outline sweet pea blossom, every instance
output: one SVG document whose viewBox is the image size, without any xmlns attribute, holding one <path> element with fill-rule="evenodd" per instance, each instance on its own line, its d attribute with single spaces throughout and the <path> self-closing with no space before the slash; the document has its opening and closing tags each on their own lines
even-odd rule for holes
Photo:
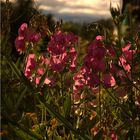
<svg viewBox="0 0 140 140">
<path fill-rule="evenodd" d="M 115 78 L 110 74 L 103 74 L 103 83 L 106 88 L 109 88 L 115 86 L 116 84 Z"/>
<path fill-rule="evenodd" d="M 28 78 L 30 78 L 32 74 L 32 73 L 35 68 L 37 64 L 37 62 L 35 60 L 35 54 L 29 54 L 26 61 L 27 61 L 25 71 L 25 76 Z"/>
<path fill-rule="evenodd" d="M 28 29 L 28 27 L 27 23 L 23 23 L 18 30 L 18 35 L 21 36 L 26 36 L 26 33 Z"/>
<path fill-rule="evenodd" d="M 26 40 L 29 42 L 36 43 L 41 39 L 41 35 L 42 34 L 33 32 L 30 30 L 28 30 L 26 37 Z"/>
<path fill-rule="evenodd" d="M 21 53 L 25 51 L 26 49 L 26 42 L 28 42 L 37 43 L 41 38 L 41 34 L 40 33 L 36 33 L 32 31 L 31 30 L 28 26 L 27 23 L 23 23 L 18 30 L 18 35 L 15 41 L 15 45 L 18 52 Z"/>
<path fill-rule="evenodd" d="M 110 135 L 110 139 L 113 140 L 118 140 L 118 137 L 113 130 L 109 132 L 111 133 L 108 135 Z"/>
<path fill-rule="evenodd" d="M 96 40 L 99 41 L 103 41 L 104 37 L 103 39 L 103 36 L 99 35 L 97 37 L 96 35 Z"/>
<path fill-rule="evenodd" d="M 57 55 L 59 56 L 55 55 L 51 56 L 50 61 L 49 67 L 54 71 L 57 72 L 62 72 L 64 70 L 65 66 L 66 63 L 68 58 L 67 57 L 67 53 L 63 53 L 62 55 Z"/>
<path fill-rule="evenodd" d="M 130 72 L 131 68 L 130 65 L 125 58 L 126 57 L 121 56 L 120 58 L 119 56 L 119 65 L 123 67 L 123 69 L 127 71 L 128 72 Z"/>
<path fill-rule="evenodd" d="M 77 58 L 77 52 L 75 48 L 73 47 L 72 47 L 69 52 L 69 57 L 70 67 L 69 67 L 71 71 L 75 70 L 76 68 L 76 64 L 77 60 L 76 62 Z"/>
<path fill-rule="evenodd" d="M 74 95 L 75 94 L 77 94 L 79 90 L 81 90 L 84 86 L 85 84 L 86 86 L 87 82 L 83 74 L 82 73 L 82 68 L 81 71 L 78 72 L 73 78 L 74 82 L 75 82 L 73 86 Z"/>
<path fill-rule="evenodd" d="M 47 85 L 51 87 L 54 87 L 56 84 L 56 79 L 53 77 L 46 76 L 44 81 L 43 85 Z M 36 76 L 34 81 L 37 86 L 40 82 L 41 78 L 44 73 L 42 75 L 38 76 Z"/>
<path fill-rule="evenodd" d="M 116 71 L 118 69 L 115 69 L 114 65 L 110 63 L 108 64 L 105 57 L 108 55 L 114 56 L 114 52 L 112 47 L 110 46 L 107 47 L 103 42 L 104 38 L 101 36 L 97 36 L 95 40 L 90 44 L 88 48 L 87 55 L 85 56 L 83 64 L 81 68 L 74 77 L 73 80 L 74 80 L 73 93 L 76 94 L 78 93 L 78 90 L 80 90 L 84 88 L 86 86 L 91 90 L 99 86 L 100 80 L 99 73 L 102 73 L 102 84 L 103 84 L 105 88 L 110 88 L 116 85 L 116 81 L 113 75 Z M 111 67 L 112 69 L 111 71 L 107 72 L 108 67 Z"/>
<path fill-rule="evenodd" d="M 128 62 L 132 61 L 133 55 L 134 55 L 136 51 L 134 50 L 130 50 L 131 46 L 130 42 L 129 44 L 128 44 L 124 47 L 122 49 L 122 53 L 124 54 L 122 54 Z"/>
<path fill-rule="evenodd" d="M 32 53 L 28 55 L 26 60 L 27 64 L 26 62 L 25 72 L 24 73 L 27 78 L 31 81 L 35 83 L 37 86 L 39 83 L 41 78 L 45 71 L 45 67 L 42 66 L 45 65 L 46 65 L 47 68 L 47 66 L 45 62 L 45 57 L 43 56 L 39 58 L 41 59 L 38 59 L 36 55 Z M 51 78 L 47 76 L 46 77 L 44 81 L 44 85 L 45 84 L 52 86 L 55 86 L 55 81 L 53 77 Z"/>
<path fill-rule="evenodd" d="M 60 29 L 58 32 L 57 30 L 51 38 L 51 40 L 48 44 L 48 52 L 53 55 L 59 55 L 65 52 L 66 52 L 67 49 L 73 47 L 77 41 L 78 40 L 77 36 L 76 36 L 72 33 L 63 33 Z"/>
<path fill-rule="evenodd" d="M 60 30 L 58 31 L 56 31 L 51 37 L 51 39 L 49 43 L 48 42 L 48 47 L 47 49 L 50 55 L 49 63 L 49 67 L 55 72 L 62 72 L 67 66 L 71 71 L 75 70 L 76 66 L 77 52 L 74 47 L 78 40 L 77 41 L 77 36 L 76 36 L 72 33 L 67 33 L 63 32 Z"/>
<path fill-rule="evenodd" d="M 25 50 L 25 40 L 24 36 L 18 36 L 15 41 L 15 45 L 18 52 L 24 52 Z"/>
<path fill-rule="evenodd" d="M 132 60 L 134 56 L 134 54 L 137 52 L 134 50 L 130 50 L 131 46 L 130 42 L 129 44 L 126 45 L 126 46 L 122 48 L 122 54 L 119 58 L 119 62 L 118 62 L 121 67 L 123 67 L 124 70 L 128 72 L 130 72 L 131 68 L 131 66 L 130 66 L 132 62 Z"/>
</svg>

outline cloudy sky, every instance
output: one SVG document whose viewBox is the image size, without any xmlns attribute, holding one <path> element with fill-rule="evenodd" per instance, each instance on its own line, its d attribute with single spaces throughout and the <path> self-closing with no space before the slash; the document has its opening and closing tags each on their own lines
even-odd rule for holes
<svg viewBox="0 0 140 140">
<path fill-rule="evenodd" d="M 109 6 L 110 8 L 110 1 L 111 1 L 112 5 L 115 6 L 120 3 L 120 0 L 41 0 L 35 0 L 37 5 L 39 5 L 39 9 L 43 11 L 42 12 L 46 13 L 50 13 L 57 17 L 57 19 L 62 19 L 67 21 L 71 21 L 71 20 L 75 22 L 88 22 L 97 20 L 103 18 L 105 19 L 110 17 Z"/>
<path fill-rule="evenodd" d="M 82 22 L 89 22 L 97 20 L 103 18 L 105 19 L 110 17 L 109 6 L 110 8 L 110 1 L 114 7 L 115 6 L 120 3 L 121 0 L 34 0 L 37 6 L 42 12 L 47 14 L 50 13 L 54 15 L 57 19 L 57 20 L 62 19 L 67 21 Z M 10 0 L 13 1 L 15 0 Z"/>
</svg>

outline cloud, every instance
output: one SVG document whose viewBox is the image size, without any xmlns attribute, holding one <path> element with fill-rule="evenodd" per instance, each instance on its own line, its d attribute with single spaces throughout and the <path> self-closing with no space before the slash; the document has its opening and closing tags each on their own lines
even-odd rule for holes
<svg viewBox="0 0 140 140">
<path fill-rule="evenodd" d="M 51 13 L 59 18 L 64 18 L 64 20 L 68 20 L 68 17 L 71 20 L 75 21 L 75 19 L 81 21 L 82 21 L 89 18 L 92 19 L 94 19 L 96 17 L 97 19 L 110 17 L 110 15 L 109 8 L 110 4 L 109 0 L 101 0 L 103 1 L 97 0 L 38 0 L 37 2 L 40 6 L 39 5 L 40 10 L 41 10 L 45 13 Z M 112 3 L 118 2 L 120 0 L 112 0 Z M 85 15 L 86 17 L 86 18 L 84 17 Z"/>
<path fill-rule="evenodd" d="M 66 6 L 66 2 L 65 1 L 55 0 L 36 0 L 36 4 L 37 3 L 41 5 L 44 5 L 55 8 L 56 7 L 62 7 Z"/>
<path fill-rule="evenodd" d="M 118 2 L 121 0 L 86 0 L 35 0 L 37 6 L 38 5 L 39 5 L 39 9 L 44 13 L 50 13 L 54 15 L 58 19 L 62 18 L 64 20 L 68 21 L 84 22 L 84 20 L 89 21 L 103 18 L 107 18 L 111 17 L 109 10 L 110 2 L 111 1 L 112 1 L 113 4 Z"/>
<path fill-rule="evenodd" d="M 50 13 L 54 15 L 58 21 L 62 19 L 64 21 L 71 21 L 81 23 L 85 23 L 85 22 L 87 23 L 96 21 L 100 19 L 106 19 L 109 17 L 105 15 L 107 14 L 102 15 L 104 14 L 98 15 L 100 14 L 96 15 L 84 13 L 77 13 L 73 14 L 68 12 L 66 13 L 67 12 L 63 13 L 57 13 L 53 11 L 55 10 L 44 10 L 43 13 L 47 14 L 51 14 Z"/>
<path fill-rule="evenodd" d="M 44 13 L 50 13 L 54 15 L 58 19 L 62 18 L 63 20 L 72 21 L 86 22 L 90 21 L 94 19 L 94 20 L 104 18 L 109 18 L 111 17 L 109 9 L 110 3 L 110 1 L 111 1 L 113 7 L 115 7 L 121 0 L 35 0 L 33 1 L 35 2 L 37 7 Z M 9 0 L 12 1 L 16 1 L 14 0 Z M 86 20 L 88 21 L 85 21 Z"/>
</svg>

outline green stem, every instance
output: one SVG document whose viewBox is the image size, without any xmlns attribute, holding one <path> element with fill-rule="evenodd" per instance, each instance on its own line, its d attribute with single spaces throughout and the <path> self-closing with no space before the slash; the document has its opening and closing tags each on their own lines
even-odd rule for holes
<svg viewBox="0 0 140 140">
<path fill-rule="evenodd" d="M 99 72 L 99 115 L 100 123 L 101 123 L 102 116 L 100 115 L 102 115 L 101 112 L 102 114 L 101 110 L 102 112 L 101 107 L 101 74 Z"/>
<path fill-rule="evenodd" d="M 79 138 L 79 140 L 90 140 L 90 138 L 82 133 L 81 133 L 73 128 L 71 124 L 70 125 L 69 121 L 64 118 L 61 114 L 57 112 L 52 108 L 50 104 L 49 104 L 44 101 L 42 102 L 39 98 L 39 96 L 36 96 L 37 100 L 42 104 L 44 104 L 44 105 L 49 112 L 50 112 L 61 122 L 70 130 L 72 131 L 77 138 Z"/>
<path fill-rule="evenodd" d="M 61 72 L 60 76 L 61 80 L 60 78 L 61 84 L 61 93 L 62 99 L 64 97 L 64 93 L 63 82 L 63 74 Z"/>
</svg>

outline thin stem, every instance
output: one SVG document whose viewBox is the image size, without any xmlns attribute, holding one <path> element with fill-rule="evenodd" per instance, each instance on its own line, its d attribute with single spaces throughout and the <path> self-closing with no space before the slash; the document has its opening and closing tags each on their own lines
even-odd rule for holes
<svg viewBox="0 0 140 140">
<path fill-rule="evenodd" d="M 101 107 L 101 75 L 99 71 L 99 116 L 100 118 L 99 119 L 101 124 L 101 116 L 102 118 L 101 114 L 102 116 L 101 112 L 102 114 L 101 110 L 102 112 Z"/>
<path fill-rule="evenodd" d="M 64 95 L 64 91 L 63 78 L 63 74 L 62 73 L 60 74 L 61 78 L 60 76 L 61 80 L 60 78 L 61 84 L 61 94 L 63 99 Z"/>
</svg>

